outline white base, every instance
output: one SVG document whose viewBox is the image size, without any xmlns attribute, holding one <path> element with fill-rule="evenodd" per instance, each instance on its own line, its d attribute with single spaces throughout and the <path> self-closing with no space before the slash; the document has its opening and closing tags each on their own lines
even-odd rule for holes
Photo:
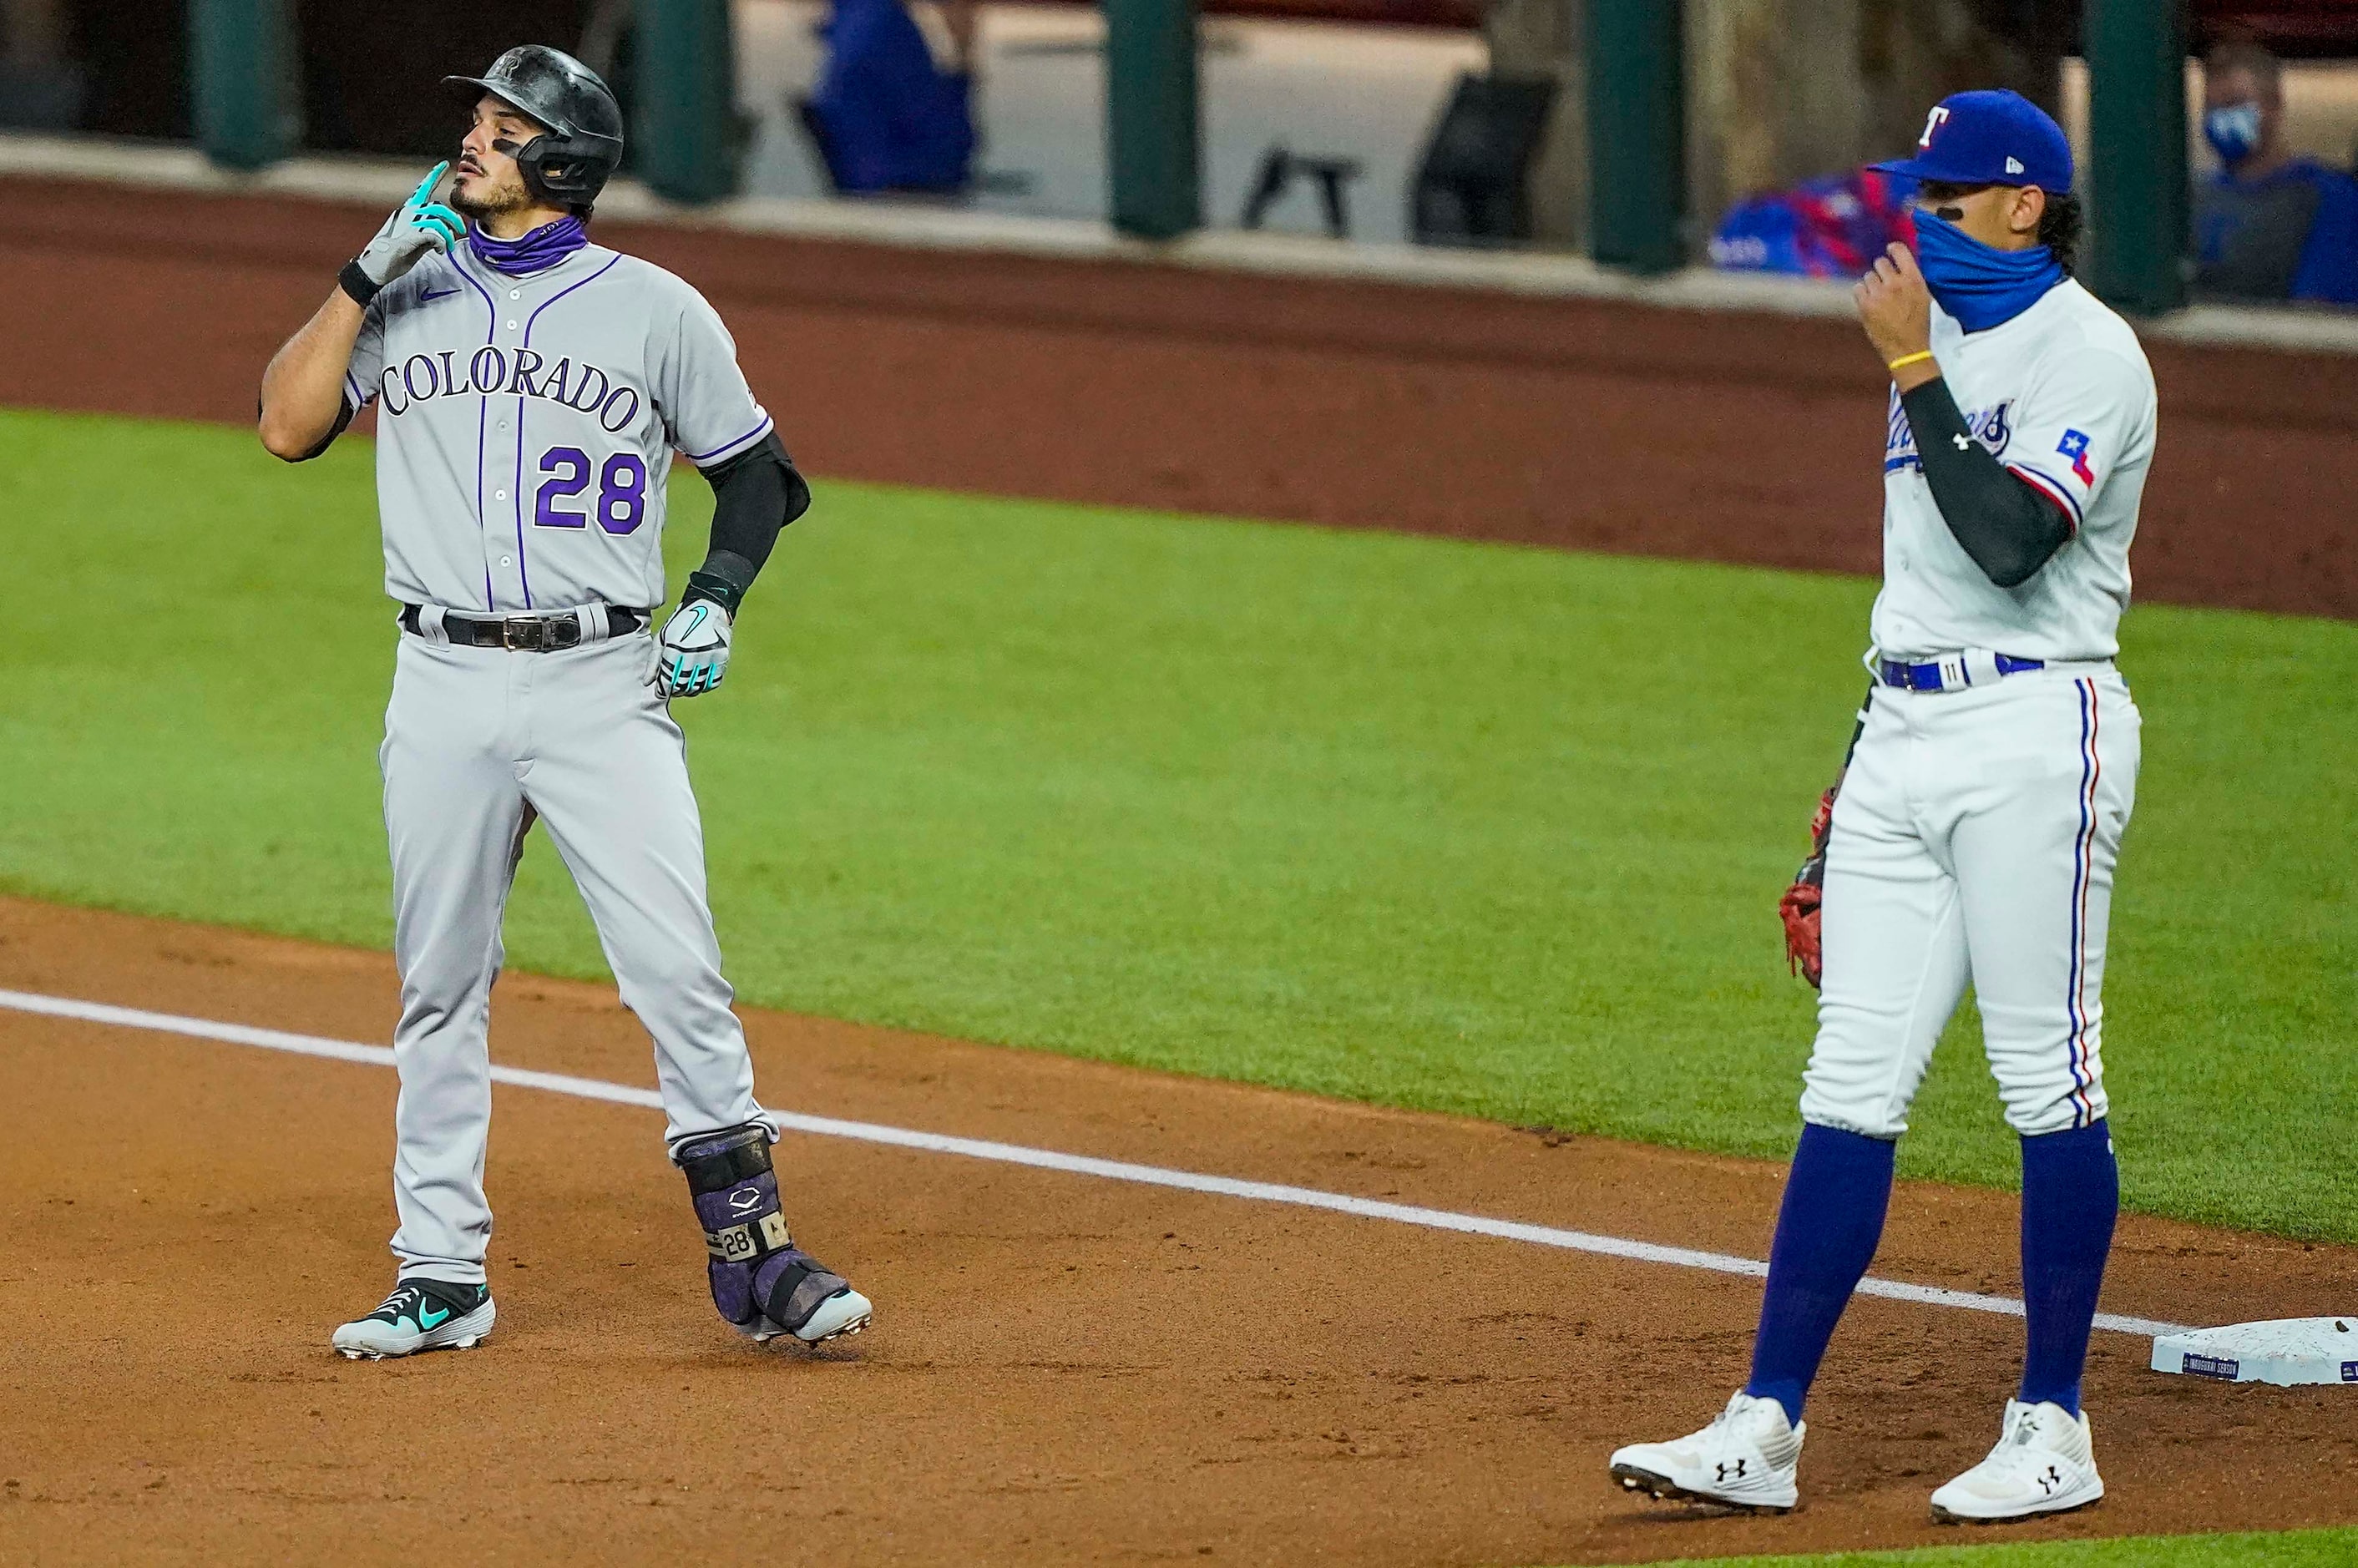
<svg viewBox="0 0 2358 1568">
<path fill-rule="evenodd" d="M 2278 1386 L 2343 1384 L 2358 1387 L 2358 1314 L 2263 1321 L 2188 1331 L 2159 1336 L 2153 1341 L 2152 1370 L 2236 1382 L 2262 1382 Z"/>
</svg>

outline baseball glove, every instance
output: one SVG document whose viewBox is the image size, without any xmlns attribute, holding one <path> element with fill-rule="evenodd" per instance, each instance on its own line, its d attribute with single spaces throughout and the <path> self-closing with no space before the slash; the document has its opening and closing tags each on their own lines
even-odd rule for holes
<svg viewBox="0 0 2358 1568">
<path fill-rule="evenodd" d="M 1779 900 L 1779 912 L 1784 927 L 1790 968 L 1815 988 L 1823 986 L 1822 921 L 1823 887 L 1833 807 L 1865 729 L 1874 693 L 1872 687 L 1856 715 L 1853 734 L 1833 784 L 1821 796 L 1812 825 L 1812 852 L 1800 867 L 1794 881 Z"/>
<path fill-rule="evenodd" d="M 1790 968 L 1814 987 L 1822 986 L 1823 969 L 1821 927 L 1823 887 L 1833 809 L 1838 790 L 1831 787 L 1823 795 L 1812 821 L 1812 851 L 1798 871 L 1794 881 L 1779 900 L 1779 910 L 1784 927 Z"/>
</svg>

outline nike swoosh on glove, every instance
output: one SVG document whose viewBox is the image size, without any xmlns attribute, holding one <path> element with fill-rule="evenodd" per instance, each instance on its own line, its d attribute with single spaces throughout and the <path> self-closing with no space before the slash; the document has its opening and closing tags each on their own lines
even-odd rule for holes
<svg viewBox="0 0 2358 1568">
<path fill-rule="evenodd" d="M 659 641 L 658 659 L 654 683 L 659 697 L 691 697 L 715 689 L 723 680 L 730 660 L 732 622 L 729 612 L 712 600 L 698 599 L 684 603 L 666 622 Z"/>
<path fill-rule="evenodd" d="M 407 273 L 428 250 L 446 254 L 465 233 L 464 221 L 451 208 L 430 200 L 432 191 L 449 169 L 447 159 L 430 171 L 356 258 L 357 265 L 373 284 L 383 287 Z"/>
</svg>

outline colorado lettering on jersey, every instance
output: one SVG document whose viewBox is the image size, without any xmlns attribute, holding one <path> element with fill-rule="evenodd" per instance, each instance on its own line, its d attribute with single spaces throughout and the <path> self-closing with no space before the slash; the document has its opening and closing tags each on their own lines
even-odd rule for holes
<svg viewBox="0 0 2358 1568">
<path fill-rule="evenodd" d="M 564 357 L 549 364 L 543 355 L 526 347 L 509 351 L 490 344 L 477 349 L 412 354 L 398 364 L 386 364 L 376 379 L 384 413 L 398 419 L 415 406 L 436 399 L 492 395 L 522 395 L 553 402 L 594 417 L 609 432 L 622 433 L 637 418 L 643 403 L 637 388 L 619 384 L 598 365 Z"/>
<path fill-rule="evenodd" d="M 431 604 L 477 615 L 566 608 L 593 602 L 645 608 L 666 600 L 661 540 L 666 515 L 665 476 L 675 449 L 703 466 L 724 462 L 761 443 L 774 427 L 748 387 L 725 326 L 690 285 L 650 264 L 591 243 L 537 271 L 512 275 L 493 269 L 468 245 L 420 261 L 407 278 L 383 292 L 365 312 L 346 372 L 345 392 L 355 408 L 382 404 L 376 456 L 388 594 L 406 603 Z"/>
<path fill-rule="evenodd" d="M 1882 470 L 1887 474 L 1911 469 L 1921 472 L 1921 462 L 1912 431 L 1895 386 L 1888 404 L 1886 455 Z M 1963 418 L 1969 431 L 1992 455 L 2002 457 L 2012 438 L 2011 398 L 1985 409 L 1964 412 Z"/>
</svg>

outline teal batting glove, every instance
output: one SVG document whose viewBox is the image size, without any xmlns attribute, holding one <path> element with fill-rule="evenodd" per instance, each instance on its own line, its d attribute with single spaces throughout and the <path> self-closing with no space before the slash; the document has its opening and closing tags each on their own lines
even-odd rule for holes
<svg viewBox="0 0 2358 1568">
<path fill-rule="evenodd" d="M 449 168 L 447 160 L 437 165 L 388 220 L 352 265 L 373 289 L 380 289 L 405 275 L 429 251 L 446 254 L 465 234 L 465 221 L 450 208 L 431 200 L 432 193 Z"/>
</svg>

